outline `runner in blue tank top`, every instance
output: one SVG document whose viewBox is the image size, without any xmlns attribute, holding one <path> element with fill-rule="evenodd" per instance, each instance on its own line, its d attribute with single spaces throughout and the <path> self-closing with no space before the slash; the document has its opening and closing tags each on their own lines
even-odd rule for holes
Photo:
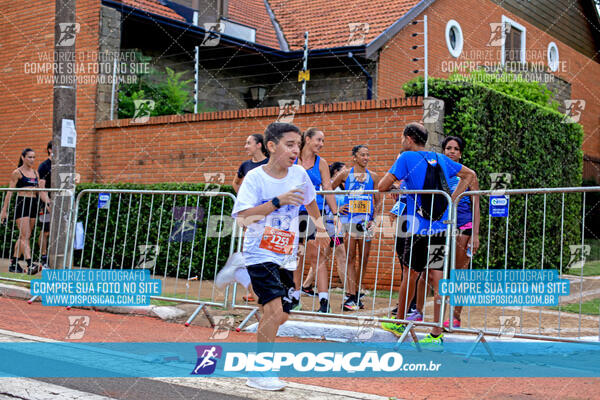
<svg viewBox="0 0 600 400">
<path fill-rule="evenodd" d="M 357 193 L 348 195 L 345 200 L 344 210 L 340 214 L 348 214 L 342 216 L 345 228 L 348 233 L 347 239 L 348 249 L 348 265 L 354 269 L 358 282 L 357 292 L 352 294 L 348 297 L 362 307 L 359 297 L 360 282 L 365 268 L 368 264 L 374 227 L 374 217 L 380 210 L 381 203 L 379 194 L 363 194 Z M 369 151 L 367 145 L 357 145 L 352 149 L 353 167 L 342 172 L 333 182 L 334 187 L 338 185 L 340 181 L 345 181 L 345 190 L 362 191 L 375 189 L 380 181 L 378 175 L 366 168 L 369 161 Z M 357 264 L 356 259 L 357 249 L 359 255 Z"/>
<path fill-rule="evenodd" d="M 294 281 L 296 289 L 292 295 L 295 309 L 299 307 L 300 290 L 305 264 L 316 267 L 317 285 L 319 300 L 319 312 L 329 313 L 328 271 L 326 265 L 326 249 L 317 247 L 314 240 L 314 227 L 310 220 L 302 219 L 306 211 L 300 210 L 300 238 L 306 237 L 306 248 L 303 259 L 299 259 L 299 264 L 294 274 Z M 329 168 L 326 161 L 318 155 L 324 144 L 324 133 L 316 128 L 308 128 L 303 135 L 301 149 L 297 163 L 305 168 L 316 190 L 332 190 Z M 336 199 L 334 194 L 324 196 L 325 200 L 334 215 L 336 225 L 340 229 Z M 323 212 L 324 198 L 318 195 L 316 201 L 320 211 Z"/>
</svg>

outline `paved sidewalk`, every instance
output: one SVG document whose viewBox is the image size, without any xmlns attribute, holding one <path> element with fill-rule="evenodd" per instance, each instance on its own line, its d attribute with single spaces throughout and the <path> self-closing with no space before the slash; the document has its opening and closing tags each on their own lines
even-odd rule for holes
<svg viewBox="0 0 600 400">
<path fill-rule="evenodd" d="M 185 327 L 181 324 L 170 323 L 151 317 L 107 313 L 74 308 L 68 311 L 63 307 L 44 307 L 40 303 L 28 304 L 23 300 L 0 297 L 0 329 L 23 333 L 61 341 L 118 342 L 134 341 L 139 342 L 207 342 L 213 333 L 213 329 L 197 326 Z M 600 399 L 600 378 L 399 378 L 288 378 L 287 381 L 296 383 L 352 392 L 352 397 L 361 398 L 360 394 L 409 399 L 587 399 Z M 69 333 L 69 316 L 89 317 L 89 323 L 82 338 L 77 340 L 66 339 Z M 232 331 L 224 341 L 232 342 L 253 342 L 256 337 L 252 334 Z M 177 381 L 177 385 L 188 386 L 195 383 L 184 378 Z M 295 338 L 280 338 L 279 341 L 309 341 Z"/>
</svg>

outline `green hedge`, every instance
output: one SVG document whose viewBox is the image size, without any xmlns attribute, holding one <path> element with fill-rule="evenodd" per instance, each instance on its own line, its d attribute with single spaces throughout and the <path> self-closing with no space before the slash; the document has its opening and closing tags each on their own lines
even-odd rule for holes
<svg viewBox="0 0 600 400">
<path fill-rule="evenodd" d="M 446 135 L 456 135 L 465 139 L 466 147 L 462 162 L 477 172 L 481 190 L 491 189 L 491 173 L 508 172 L 513 176 L 509 188 L 543 188 L 580 186 L 582 181 L 582 152 L 583 128 L 578 124 L 564 123 L 564 115 L 554 110 L 555 105 L 546 103 L 547 97 L 535 94 L 535 83 L 521 84 L 523 91 L 513 90 L 511 95 L 477 84 L 440 79 L 429 79 L 429 96 L 445 100 L 444 131 Z M 546 218 L 544 223 L 543 213 L 544 195 L 529 195 L 527 201 L 527 226 L 524 225 L 525 195 L 515 195 L 510 197 L 510 215 L 507 228 L 505 218 L 492 218 L 490 232 L 489 267 L 502 268 L 522 268 L 524 242 L 526 255 L 525 268 L 557 268 L 560 264 L 561 207 L 562 194 L 555 194 L 546 196 Z M 563 266 L 568 263 L 570 255 L 569 246 L 581 243 L 582 194 L 565 195 L 563 234 Z M 488 258 L 487 240 L 488 232 L 488 200 L 485 196 L 481 202 L 481 250 L 474 260 L 474 267 L 486 267 Z M 423 95 L 423 79 L 408 82 L 404 87 L 407 96 Z M 504 246 L 508 229 L 508 249 Z M 534 98 L 537 104 L 522 98 Z M 543 230 L 546 238 L 542 244 Z M 522 94 L 521 98 L 512 96 Z"/>
<path fill-rule="evenodd" d="M 221 237 L 208 237 L 205 242 L 209 212 L 213 220 L 212 229 L 220 233 L 223 223 L 218 223 L 218 216 L 223 215 L 230 219 L 233 202 L 229 197 L 217 196 L 206 197 L 200 196 L 166 195 L 112 194 L 109 209 L 98 209 L 98 193 L 89 193 L 82 196 L 78 212 L 78 220 L 85 225 L 85 244 L 83 250 L 75 251 L 73 263 L 74 267 L 111 268 L 130 268 L 138 263 L 140 258 L 139 245 L 159 245 L 155 271 L 157 275 L 163 275 L 185 277 L 201 276 L 205 279 L 213 279 L 216 264 L 222 266 L 228 257 L 232 238 L 232 234 L 226 234 Z M 178 220 L 173 217 L 173 207 L 185 207 L 201 207 L 204 211 L 204 218 L 197 223 L 196 234 L 192 234 L 193 242 L 168 241 Z M 77 185 L 77 194 L 85 189 L 107 189 L 193 191 L 216 190 L 217 186 L 208 184 L 185 184 L 169 183 L 145 185 L 135 184 L 88 184 Z M 222 186 L 219 191 L 233 193 L 231 186 Z M 230 231 L 230 224 L 224 228 L 224 233 Z"/>
</svg>

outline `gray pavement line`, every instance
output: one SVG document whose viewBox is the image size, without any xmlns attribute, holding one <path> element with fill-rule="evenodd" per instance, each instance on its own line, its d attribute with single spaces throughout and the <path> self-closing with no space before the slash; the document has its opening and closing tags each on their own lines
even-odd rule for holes
<svg viewBox="0 0 600 400">
<path fill-rule="evenodd" d="M 112 398 L 72 389 L 57 385 L 35 380 L 36 379 L 13 377 L 4 377 L 0 379 L 0 396 L 4 395 L 11 396 L 11 398 L 30 400 L 49 400 L 53 399 L 62 400 L 114 400 Z"/>
<path fill-rule="evenodd" d="M 199 378 L 149 378 L 152 379 L 173 384 L 240 396 L 252 399 L 262 400 L 268 397 L 271 400 L 297 400 L 303 398 L 309 398 L 312 400 L 331 400 L 354 399 L 377 400 L 388 400 L 389 396 L 381 396 L 372 394 L 355 392 L 330 388 L 319 386 L 286 381 L 287 385 L 285 390 L 280 392 L 267 392 L 254 389 L 245 385 L 245 378 L 214 378 L 203 377 Z"/>
<path fill-rule="evenodd" d="M 583 299 L 600 294 L 600 289 L 592 289 L 594 290 L 589 290 L 579 293 L 575 293 L 565 297 L 563 295 L 561 301 L 562 302 L 570 302 L 574 300 L 579 301 L 580 298 Z"/>
</svg>

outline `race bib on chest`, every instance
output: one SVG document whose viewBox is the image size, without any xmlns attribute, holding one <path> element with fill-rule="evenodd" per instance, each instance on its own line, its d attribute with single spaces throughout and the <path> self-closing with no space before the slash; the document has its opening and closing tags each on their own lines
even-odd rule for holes
<svg viewBox="0 0 600 400">
<path fill-rule="evenodd" d="M 353 199 L 349 200 L 349 212 L 353 214 L 370 214 L 371 212 L 371 204 L 370 200 L 351 200 Z"/>
<path fill-rule="evenodd" d="M 291 232 L 267 226 L 266 225 L 259 247 L 263 249 L 269 250 L 279 254 L 292 254 L 295 234 Z"/>
</svg>

